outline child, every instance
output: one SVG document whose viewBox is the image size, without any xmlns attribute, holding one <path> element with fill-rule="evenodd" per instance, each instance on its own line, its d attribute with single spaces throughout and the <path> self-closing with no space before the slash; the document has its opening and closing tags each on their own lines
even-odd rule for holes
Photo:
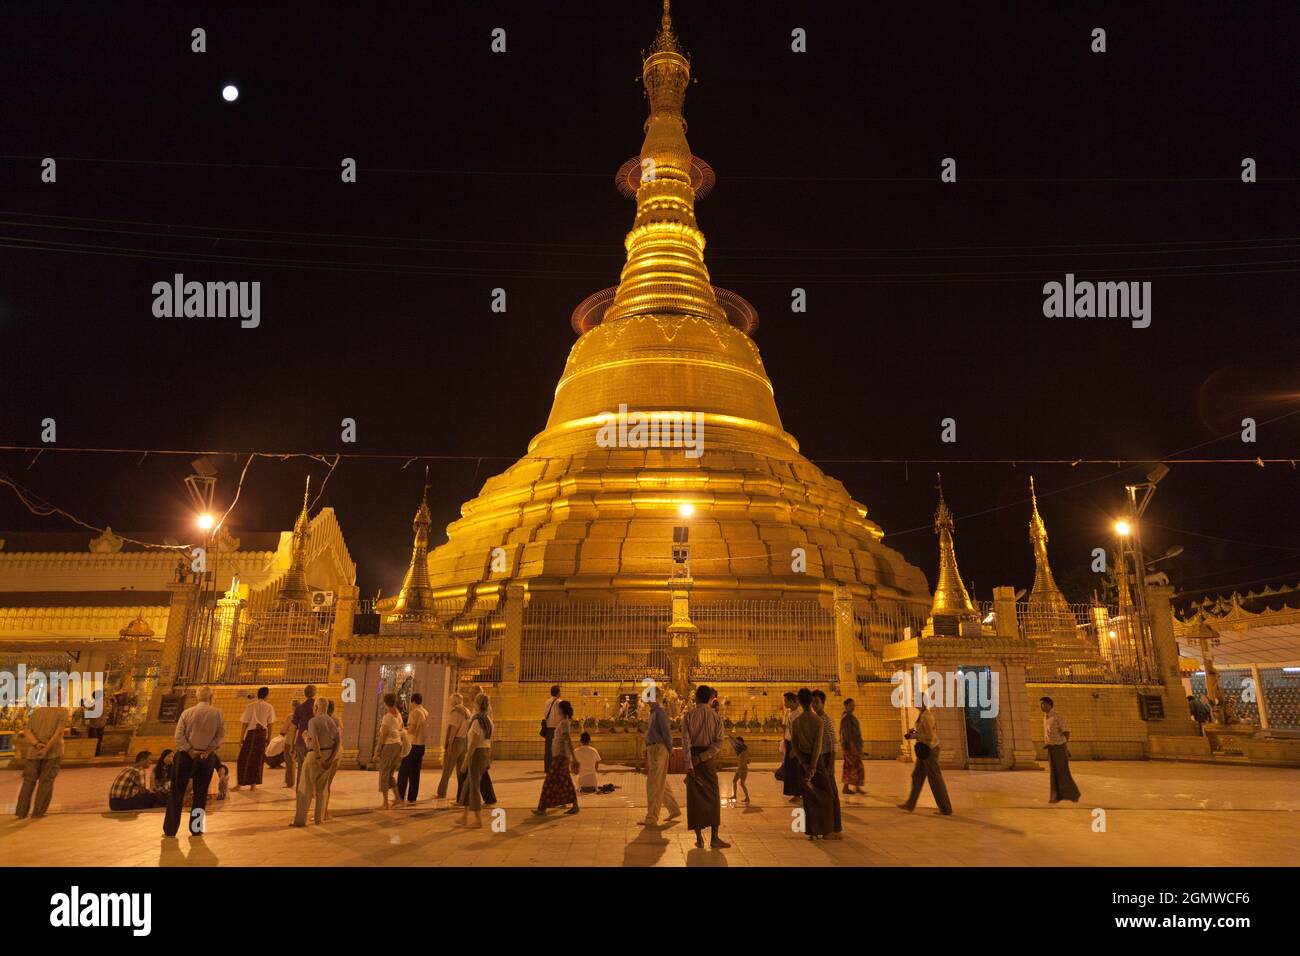
<svg viewBox="0 0 1300 956">
<path fill-rule="evenodd" d="M 599 784 L 598 771 L 599 763 L 601 758 L 599 752 L 591 746 L 591 737 L 589 733 L 583 732 L 580 738 L 581 745 L 574 750 L 574 757 L 579 766 L 578 777 L 578 789 L 584 793 L 595 793 Z"/>
<path fill-rule="evenodd" d="M 748 766 L 751 754 L 747 745 L 741 736 L 728 736 L 738 760 L 737 770 L 733 778 L 733 792 L 730 799 L 734 803 L 736 799 L 738 787 L 744 791 L 746 804 L 750 804 L 750 797 L 747 787 Z"/>
</svg>

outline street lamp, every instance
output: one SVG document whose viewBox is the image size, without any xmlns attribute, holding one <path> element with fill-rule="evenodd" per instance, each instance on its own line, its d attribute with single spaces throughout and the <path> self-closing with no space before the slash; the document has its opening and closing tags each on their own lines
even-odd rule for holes
<svg viewBox="0 0 1300 956">
<path fill-rule="evenodd" d="M 215 519 L 211 513 L 205 512 L 197 516 L 196 523 L 199 528 L 206 531 L 211 529 L 215 523 Z"/>
<path fill-rule="evenodd" d="M 1128 522 L 1123 520 L 1119 520 L 1115 522 L 1114 527 L 1116 534 L 1122 538 L 1129 536 L 1132 529 Z"/>
<path fill-rule="evenodd" d="M 694 505 L 689 502 L 683 502 L 679 508 L 679 515 L 684 518 L 688 518 L 692 517 L 695 511 Z"/>
</svg>

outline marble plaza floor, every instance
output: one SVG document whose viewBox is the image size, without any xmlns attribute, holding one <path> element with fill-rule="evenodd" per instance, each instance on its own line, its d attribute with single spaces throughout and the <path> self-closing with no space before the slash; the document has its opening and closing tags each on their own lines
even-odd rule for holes
<svg viewBox="0 0 1300 956">
<path fill-rule="evenodd" d="M 0 770 L 0 865 L 155 866 L 275 865 L 630 866 L 1020 865 L 1119 866 L 1158 865 L 1242 866 L 1295 865 L 1300 861 L 1300 770 L 1154 762 L 1077 762 L 1073 769 L 1084 796 L 1078 804 L 1048 805 L 1046 773 L 949 771 L 945 775 L 956 814 L 939 817 L 927 790 L 915 814 L 905 814 L 894 806 L 906 796 L 911 765 L 880 761 L 867 762 L 866 796 L 843 797 L 844 840 L 813 842 L 791 830 L 791 810 L 769 768 L 753 768 L 748 782 L 753 802 L 722 809 L 722 833 L 730 850 L 698 850 L 683 817 L 664 830 L 648 832 L 635 824 L 645 813 L 644 776 L 614 770 L 601 775 L 620 789 L 609 795 L 583 795 L 578 816 L 552 810 L 544 819 L 531 816 L 541 785 L 540 761 L 495 764 L 491 770 L 504 816 L 504 833 L 485 828 L 467 831 L 453 824 L 461 814 L 432 799 L 440 772 L 424 772 L 421 801 L 412 807 L 380 812 L 375 773 L 342 770 L 335 781 L 330 822 L 320 827 L 290 828 L 291 793 L 269 772 L 266 785 L 209 805 L 208 832 L 203 840 L 161 840 L 162 812 L 107 813 L 106 794 L 117 768 L 66 768 L 57 779 L 52 809 L 44 819 L 17 821 L 12 814 L 21 775 Z M 1093 832 L 1094 808 L 1105 809 L 1105 832 Z M 679 800 L 685 795 L 682 776 L 668 778 Z M 731 773 L 722 775 L 724 797 L 730 793 Z"/>
</svg>

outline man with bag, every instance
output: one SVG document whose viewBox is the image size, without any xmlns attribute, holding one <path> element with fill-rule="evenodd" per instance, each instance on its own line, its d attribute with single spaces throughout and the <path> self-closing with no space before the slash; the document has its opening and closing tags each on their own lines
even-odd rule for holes
<svg viewBox="0 0 1300 956">
<path fill-rule="evenodd" d="M 545 763 L 544 772 L 549 773 L 552 762 L 552 750 L 555 730 L 562 718 L 558 708 L 561 691 L 560 685 L 552 685 L 550 692 L 550 699 L 545 707 L 541 723 L 540 734 L 544 739 L 544 759 Z"/>
<path fill-rule="evenodd" d="M 911 791 L 906 802 L 898 805 L 900 809 L 910 812 L 914 810 L 924 784 L 927 779 L 941 815 L 951 815 L 953 811 L 938 762 L 939 740 L 934 716 L 922 698 L 919 702 L 920 712 L 914 728 L 905 734 L 905 739 L 915 740 L 915 760 L 911 780 Z"/>
</svg>

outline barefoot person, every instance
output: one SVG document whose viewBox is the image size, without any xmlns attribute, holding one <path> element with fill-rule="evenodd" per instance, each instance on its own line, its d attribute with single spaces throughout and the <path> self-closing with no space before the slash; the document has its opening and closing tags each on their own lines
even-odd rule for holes
<svg viewBox="0 0 1300 956">
<path fill-rule="evenodd" d="M 60 706 L 41 706 L 33 709 L 26 726 L 20 735 L 24 760 L 21 786 L 15 809 L 17 819 L 27 818 L 29 811 L 34 819 L 45 816 L 52 799 L 55 778 L 60 771 L 63 753 L 63 740 L 69 717 L 67 708 Z"/>
<path fill-rule="evenodd" d="M 801 688 L 798 693 L 800 712 L 791 726 L 793 751 L 799 764 L 798 778 L 802 788 L 805 832 L 811 841 L 834 834 L 834 784 L 828 777 L 822 757 L 824 752 L 826 731 L 823 721 L 813 708 L 813 692 L 807 688 Z"/>
<path fill-rule="evenodd" d="M 328 714 L 328 700 L 318 697 L 314 701 L 314 716 L 308 724 L 305 739 L 309 748 L 301 769 L 296 796 L 297 800 L 296 813 L 291 825 L 297 827 L 306 827 L 309 807 L 315 802 L 314 822 L 318 825 L 324 822 L 328 800 L 326 791 L 339 753 L 338 725 Z"/>
<path fill-rule="evenodd" d="M 578 800 L 571 775 L 576 769 L 575 755 L 571 735 L 572 705 L 566 700 L 559 700 L 556 706 L 559 719 L 552 736 L 552 764 L 544 782 L 538 806 L 533 812 L 537 815 L 544 815 L 550 807 L 572 805 L 566 813 L 571 815 L 579 812 Z"/>
<path fill-rule="evenodd" d="M 682 716 L 683 756 L 686 770 L 687 826 L 696 832 L 696 848 L 704 847 L 702 831 L 706 827 L 711 830 L 711 849 L 723 849 L 729 847 L 719 836 L 721 802 L 716 759 L 724 743 L 722 720 L 710 703 L 717 693 L 707 685 L 700 685 L 695 692 L 696 706 Z"/>
<path fill-rule="evenodd" d="M 839 737 L 843 756 L 842 775 L 843 793 L 848 794 L 865 792 L 862 788 L 864 781 L 863 753 L 864 745 L 860 723 L 855 714 L 856 705 L 853 699 L 849 698 L 844 701 L 844 710 L 840 723 Z"/>
<path fill-rule="evenodd" d="M 446 797 L 449 778 L 461 762 L 461 757 L 466 751 L 468 726 L 471 715 L 463 703 L 462 694 L 455 693 L 450 696 L 450 708 L 444 741 L 444 753 L 441 777 L 436 792 L 437 797 L 441 799 Z M 462 787 L 458 777 L 456 802 L 460 803 L 461 791 Z"/>
<path fill-rule="evenodd" d="M 1041 697 L 1040 708 L 1044 714 L 1044 737 L 1049 759 L 1049 803 L 1056 803 L 1063 799 L 1078 802 L 1081 796 L 1080 791 L 1071 774 L 1069 765 L 1068 742 L 1070 733 L 1063 717 L 1054 710 L 1054 701 L 1049 697 Z"/>
<path fill-rule="evenodd" d="M 463 789 L 467 798 L 459 825 L 469 827 L 481 827 L 481 810 L 483 805 L 482 780 L 490 765 L 493 724 L 490 714 L 490 702 L 487 694 L 479 693 L 476 702 L 476 711 L 470 722 L 466 737 L 467 749 L 463 759 L 467 767 L 467 774 Z M 473 823 L 469 820 L 473 812 Z"/>
<path fill-rule="evenodd" d="M 829 784 L 829 792 L 832 809 L 832 831 L 824 838 L 836 840 L 842 839 L 842 823 L 840 802 L 835 780 L 835 759 L 836 737 L 832 722 L 825 709 L 826 695 L 824 691 L 818 689 L 813 691 L 812 707 L 823 724 L 823 749 L 820 759 L 821 767 Z"/>
<path fill-rule="evenodd" d="M 274 709 L 268 701 L 269 687 L 258 687 L 256 699 L 247 705 L 241 717 L 241 744 L 236 767 L 236 791 L 246 785 L 253 791 L 263 780 L 263 770 L 266 747 L 270 736 L 269 732 L 276 719 Z"/>
<path fill-rule="evenodd" d="M 673 745 L 672 731 L 667 711 L 661 702 L 658 687 L 652 687 L 648 693 L 649 713 L 645 738 L 647 783 L 647 806 L 646 817 L 639 825 L 658 828 L 660 807 L 664 806 L 669 810 L 668 823 L 681 816 L 682 810 L 667 782 L 667 769 Z"/>
<path fill-rule="evenodd" d="M 390 809 L 390 790 L 398 801 L 397 792 L 396 772 L 402 758 L 402 736 L 404 729 L 401 713 L 397 707 L 397 695 L 391 692 L 384 695 L 383 700 L 385 711 L 378 731 L 373 759 L 378 762 L 379 777 L 378 784 L 383 801 L 382 809 Z"/>
<path fill-rule="evenodd" d="M 939 765 L 939 740 L 935 719 L 923 699 L 919 701 L 919 714 L 915 726 L 905 734 L 905 739 L 915 740 L 915 761 L 911 779 L 911 789 L 907 801 L 897 806 L 910 813 L 914 810 L 922 789 L 927 779 L 940 814 L 951 815 L 953 811 Z"/>
</svg>

